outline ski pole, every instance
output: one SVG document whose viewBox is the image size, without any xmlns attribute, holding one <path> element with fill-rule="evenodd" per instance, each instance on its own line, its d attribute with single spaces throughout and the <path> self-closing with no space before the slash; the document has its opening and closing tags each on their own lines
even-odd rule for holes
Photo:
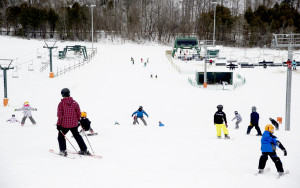
<svg viewBox="0 0 300 188">
<path fill-rule="evenodd" d="M 80 123 L 81 129 L 82 127 L 82 132 L 83 132 L 90 146 L 90 148 L 91 148 L 93 153 L 95 154 L 91 145 L 88 138 L 82 125 Z"/>
<path fill-rule="evenodd" d="M 77 150 L 76 149 L 69 140 L 64 133 L 60 130 L 60 131 L 63 135 L 68 141 L 74 149 L 79 156 L 81 157 Z"/>
</svg>

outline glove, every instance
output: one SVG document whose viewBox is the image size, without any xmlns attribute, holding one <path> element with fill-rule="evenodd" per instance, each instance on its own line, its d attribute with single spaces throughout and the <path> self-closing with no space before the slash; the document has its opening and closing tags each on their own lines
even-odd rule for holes
<svg viewBox="0 0 300 188">
<path fill-rule="evenodd" d="M 34 109 L 37 111 L 37 108 Z"/>
<path fill-rule="evenodd" d="M 14 109 L 14 111 L 17 111 L 17 109 Z"/>
<path fill-rule="evenodd" d="M 252 126 L 252 123 L 250 123 L 250 126 Z"/>
<path fill-rule="evenodd" d="M 61 130 L 61 126 L 57 125 L 57 130 L 60 131 Z"/>
<path fill-rule="evenodd" d="M 227 122 L 226 124 L 226 128 L 228 128 Z"/>
<path fill-rule="evenodd" d="M 284 156 L 287 156 L 287 151 L 285 150 L 283 150 L 284 154 Z"/>
</svg>

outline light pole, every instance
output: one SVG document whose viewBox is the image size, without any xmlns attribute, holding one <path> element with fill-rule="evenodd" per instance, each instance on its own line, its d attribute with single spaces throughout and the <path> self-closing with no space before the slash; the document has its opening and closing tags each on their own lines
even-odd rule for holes
<svg viewBox="0 0 300 188">
<path fill-rule="evenodd" d="M 4 97 L 3 102 L 4 106 L 7 106 L 8 105 L 7 90 L 7 70 L 12 69 L 14 69 L 14 67 L 10 67 L 10 64 L 11 66 L 13 60 L 9 59 L 0 59 L 0 60 L 9 61 L 10 61 L 9 65 L 6 67 L 2 67 L 0 64 L 0 69 L 3 70 L 4 86 Z"/>
<path fill-rule="evenodd" d="M 214 24 L 213 37 L 213 45 L 215 45 L 215 31 L 216 19 L 215 21 L 216 14 L 216 10 L 217 2 L 213 1 L 215 2 L 211 2 L 214 6 Z"/>
<path fill-rule="evenodd" d="M 93 42 L 93 8 L 97 5 L 85 5 L 91 8 L 91 16 L 92 22 L 91 20 L 92 24 L 91 22 L 92 27 L 91 25 L 92 35 L 92 55 L 94 53 Z"/>
</svg>

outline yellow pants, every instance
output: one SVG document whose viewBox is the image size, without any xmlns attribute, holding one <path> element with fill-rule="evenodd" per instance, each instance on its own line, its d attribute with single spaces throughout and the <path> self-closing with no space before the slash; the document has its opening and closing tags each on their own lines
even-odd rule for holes
<svg viewBox="0 0 300 188">
<path fill-rule="evenodd" d="M 221 136 L 221 128 L 223 131 L 224 135 L 228 135 L 228 130 L 225 125 L 226 124 L 215 124 L 217 133 L 217 136 Z"/>
</svg>

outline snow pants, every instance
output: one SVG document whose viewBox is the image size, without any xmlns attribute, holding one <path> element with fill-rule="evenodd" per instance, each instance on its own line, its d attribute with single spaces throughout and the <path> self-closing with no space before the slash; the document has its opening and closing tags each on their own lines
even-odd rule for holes
<svg viewBox="0 0 300 188">
<path fill-rule="evenodd" d="M 236 121 L 235 125 L 236 123 L 236 129 L 240 128 L 239 127 L 239 123 L 242 121 Z"/>
<path fill-rule="evenodd" d="M 277 155 L 276 152 L 262 152 L 262 154 L 259 161 L 259 165 L 258 169 L 264 169 L 267 161 L 268 160 L 268 156 L 270 156 L 270 157 L 275 164 L 276 168 L 278 172 L 284 172 L 282 165 L 282 163 L 280 159 Z"/>
<path fill-rule="evenodd" d="M 249 125 L 247 130 L 247 134 L 250 134 L 252 128 L 255 127 L 256 131 L 257 129 L 257 134 L 260 135 L 262 135 L 260 128 L 258 125 L 259 124 L 253 124 L 251 125 L 253 126 Z"/>
<path fill-rule="evenodd" d="M 146 127 L 147 125 L 147 124 L 143 117 L 136 117 L 134 120 L 133 124 L 135 125 L 139 118 L 140 119 L 141 119 Z"/>
<path fill-rule="evenodd" d="M 223 131 L 224 135 L 228 135 L 228 130 L 225 125 L 226 124 L 215 124 L 218 138 L 220 135 L 221 137 L 221 128 Z"/>
<path fill-rule="evenodd" d="M 22 118 L 21 125 L 24 125 L 25 123 L 25 119 L 26 121 L 27 116 L 25 116 Z M 32 116 L 29 117 L 29 118 L 32 123 L 32 124 L 36 124 L 36 123 Z"/>
<path fill-rule="evenodd" d="M 75 139 L 81 151 L 86 151 L 87 149 L 87 147 L 83 139 L 79 133 L 78 131 L 78 127 L 70 128 L 65 128 L 61 127 L 61 131 L 64 133 L 62 134 L 59 130 L 58 137 L 59 146 L 60 150 L 66 150 L 66 142 L 65 138 L 63 134 L 64 134 L 66 135 L 69 130 L 72 132 L 73 136 Z"/>
</svg>

